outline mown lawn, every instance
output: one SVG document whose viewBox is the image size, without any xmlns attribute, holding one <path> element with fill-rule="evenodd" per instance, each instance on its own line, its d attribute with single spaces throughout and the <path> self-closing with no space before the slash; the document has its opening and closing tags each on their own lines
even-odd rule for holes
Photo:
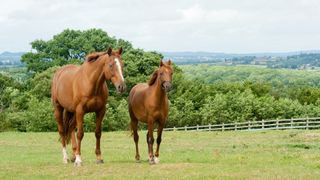
<svg viewBox="0 0 320 180">
<path fill-rule="evenodd" d="M 142 163 L 134 163 L 134 143 L 129 132 L 118 132 L 104 133 L 102 137 L 102 149 L 105 162 L 103 165 L 95 165 L 95 139 L 93 133 L 85 133 L 82 145 L 82 158 L 84 162 L 83 167 L 75 167 L 71 164 L 62 164 L 61 148 L 58 139 L 58 133 L 26 133 L 10 132 L 0 133 L 0 179 L 73 179 L 77 178 L 84 179 L 98 179 L 102 178 L 113 179 L 183 179 L 209 179 L 213 178 L 226 179 L 320 179 L 320 131 L 316 130 L 309 131 L 303 130 L 290 130 L 284 131 L 230 132 L 164 132 L 160 152 L 160 164 L 150 166 L 147 161 L 147 149 L 145 132 L 140 132 L 140 146 Z"/>
</svg>

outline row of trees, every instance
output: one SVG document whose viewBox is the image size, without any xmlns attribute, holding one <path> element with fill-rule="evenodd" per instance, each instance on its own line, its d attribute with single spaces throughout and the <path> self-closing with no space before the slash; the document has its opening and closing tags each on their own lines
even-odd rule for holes
<svg viewBox="0 0 320 180">
<path fill-rule="evenodd" d="M 129 116 L 127 108 L 127 99 L 129 90 L 137 83 L 146 81 L 150 78 L 150 74 L 158 67 L 159 60 L 163 58 L 161 54 L 154 52 L 148 52 L 134 48 L 130 42 L 112 37 L 102 30 L 94 29 L 84 31 L 65 30 L 48 41 L 38 40 L 32 42 L 33 51 L 23 55 L 22 60 L 26 65 L 28 70 L 22 69 L 0 74 L 0 131 L 7 130 L 30 131 L 55 131 L 56 127 L 50 97 L 50 87 L 52 75 L 56 69 L 65 64 L 72 63 L 81 64 L 86 54 L 95 51 L 103 51 L 110 46 L 114 48 L 124 47 L 123 59 L 125 64 L 124 74 L 128 88 L 127 93 L 120 95 L 116 94 L 113 85 L 109 84 L 110 94 L 107 113 L 105 117 L 103 127 L 103 131 L 125 130 L 129 129 Z M 173 90 L 169 93 L 170 109 L 167 127 L 195 125 L 200 124 L 237 122 L 277 118 L 286 118 L 306 116 L 320 116 L 320 111 L 320 97 L 319 81 L 312 84 L 308 83 L 302 83 L 302 80 L 292 82 L 288 72 L 281 72 L 258 68 L 250 69 L 243 67 L 216 67 L 204 65 L 198 66 L 175 66 L 174 83 Z M 85 130 L 90 131 L 95 129 L 94 114 L 87 114 L 85 118 Z M 278 76 L 282 77 L 276 84 L 273 80 Z M 260 75 L 259 78 L 251 78 L 255 75 Z M 263 78 L 262 74 L 268 77 Z M 309 81 L 307 76 L 305 80 Z"/>
</svg>

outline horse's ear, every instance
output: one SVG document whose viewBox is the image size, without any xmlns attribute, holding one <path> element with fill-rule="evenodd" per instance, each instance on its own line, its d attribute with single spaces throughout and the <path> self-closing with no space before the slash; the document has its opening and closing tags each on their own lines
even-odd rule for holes
<svg viewBox="0 0 320 180">
<path fill-rule="evenodd" d="M 173 64 L 172 63 L 171 59 L 169 59 L 168 64 L 169 65 Z"/>
<path fill-rule="evenodd" d="M 162 60 L 160 60 L 160 67 L 164 65 Z"/>
<path fill-rule="evenodd" d="M 118 51 L 120 55 L 121 55 L 123 51 L 122 47 L 120 47 L 119 51 Z"/>
<path fill-rule="evenodd" d="M 107 53 L 110 57 L 112 53 L 112 48 L 110 46 L 107 51 Z"/>
<path fill-rule="evenodd" d="M 91 53 L 93 54 L 89 54 L 86 58 L 86 61 L 91 62 L 96 61 L 94 60 L 98 60 L 97 59 L 100 55 L 97 53 Z"/>
</svg>

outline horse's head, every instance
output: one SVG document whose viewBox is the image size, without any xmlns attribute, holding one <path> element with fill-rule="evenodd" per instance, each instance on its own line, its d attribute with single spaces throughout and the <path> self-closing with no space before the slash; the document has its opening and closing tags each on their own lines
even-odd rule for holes
<svg viewBox="0 0 320 180">
<path fill-rule="evenodd" d="M 112 49 L 110 47 L 107 51 L 107 53 L 109 56 L 108 60 L 105 61 L 105 64 L 103 69 L 104 73 L 106 79 L 110 79 L 116 88 L 117 92 L 123 93 L 126 89 L 126 86 L 124 81 L 123 72 L 123 64 L 121 56 L 122 52 L 122 48 L 121 48 L 117 51 L 112 51 Z"/>
<path fill-rule="evenodd" d="M 162 89 L 168 92 L 171 90 L 172 85 L 172 81 L 173 69 L 171 60 L 164 62 L 161 59 L 160 64 L 160 66 L 158 70 L 158 74 L 160 81 Z"/>
</svg>

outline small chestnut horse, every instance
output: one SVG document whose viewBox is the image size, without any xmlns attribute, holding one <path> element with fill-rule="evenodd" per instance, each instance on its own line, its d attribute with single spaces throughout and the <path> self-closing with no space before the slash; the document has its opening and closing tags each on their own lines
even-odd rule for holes
<svg viewBox="0 0 320 180">
<path fill-rule="evenodd" d="M 125 86 L 124 79 L 122 74 L 123 70 L 123 63 L 121 58 L 122 48 L 117 51 L 113 51 L 110 47 L 106 52 L 98 52 L 92 53 L 87 56 L 85 61 L 81 66 L 73 65 L 66 65 L 59 69 L 54 75 L 52 83 L 52 101 L 54 108 L 54 113 L 57 123 L 62 145 L 63 162 L 67 164 L 69 160 L 66 149 L 66 144 L 68 144 L 71 139 L 73 154 L 71 159 L 75 166 L 82 166 L 82 161 L 80 155 L 81 141 L 84 135 L 83 126 L 85 112 L 96 112 L 96 127 L 95 131 L 96 143 L 96 151 L 95 149 L 97 163 L 103 163 L 101 156 L 100 144 L 101 132 L 101 125 L 106 109 L 106 104 L 109 92 L 106 84 L 106 80 L 111 80 L 118 92 L 125 92 Z M 77 134 L 75 134 L 75 129 L 77 129 Z"/>
<path fill-rule="evenodd" d="M 149 163 L 154 164 L 159 163 L 159 148 L 161 141 L 161 137 L 163 128 L 168 117 L 168 98 L 166 93 L 171 89 L 171 86 L 173 71 L 171 60 L 165 63 L 161 61 L 158 69 L 154 71 L 151 78 L 148 83 L 142 83 L 138 84 L 131 89 L 129 96 L 129 112 L 131 120 L 131 128 L 133 132 L 134 140 L 136 148 L 136 154 L 135 158 L 138 163 L 140 159 L 138 145 L 139 137 L 137 131 L 138 120 L 148 124 L 147 140 L 149 157 Z M 153 150 L 154 136 L 153 138 L 154 122 L 158 123 L 157 138 L 157 147 L 154 158 Z"/>
</svg>

